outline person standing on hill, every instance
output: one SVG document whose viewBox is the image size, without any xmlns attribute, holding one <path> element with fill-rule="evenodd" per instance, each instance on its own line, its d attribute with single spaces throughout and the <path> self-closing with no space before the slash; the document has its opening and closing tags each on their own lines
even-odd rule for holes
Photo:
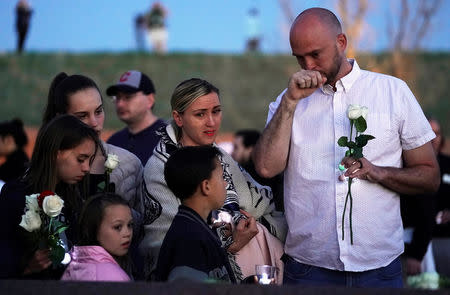
<svg viewBox="0 0 450 295">
<path fill-rule="evenodd" d="M 136 48 L 138 52 L 140 52 L 144 51 L 146 46 L 145 42 L 147 29 L 146 21 L 144 15 L 140 14 L 138 14 L 135 18 L 134 24 L 136 44 Z"/>
<path fill-rule="evenodd" d="M 148 76 L 141 72 L 137 71 L 128 71 L 121 75 L 117 84 L 108 87 L 106 92 L 108 96 L 112 96 L 115 104 L 116 112 L 120 120 L 126 123 L 127 127 L 115 133 L 108 139 L 108 143 L 125 149 L 136 155 L 141 161 L 144 167 L 148 159 L 152 154 L 154 148 L 159 141 L 159 137 L 154 133 L 160 128 L 166 125 L 166 123 L 153 114 L 152 110 L 155 103 L 155 89 L 152 81 Z"/>
<path fill-rule="evenodd" d="M 167 11 L 163 5 L 159 1 L 155 1 L 152 5 L 149 12 L 146 16 L 147 20 L 148 32 L 150 42 L 153 49 L 156 53 L 165 53 L 167 50 L 167 44 L 168 34 L 165 21 L 167 15 Z"/>
<path fill-rule="evenodd" d="M 347 39 L 336 16 L 329 10 L 321 8 L 312 8 L 304 11 L 297 16 L 290 30 L 290 43 L 292 51 L 301 69 L 292 75 L 287 87 L 269 107 L 267 125 L 254 150 L 254 161 L 257 172 L 264 177 L 271 177 L 284 171 L 284 200 L 288 229 L 284 258 L 284 284 L 323 285 L 365 287 L 402 287 L 400 255 L 404 249 L 399 193 L 409 195 L 435 192 L 439 186 L 439 168 L 430 142 L 435 136 L 415 97 L 404 82 L 396 78 L 360 69 L 355 59 L 346 59 Z M 375 137 L 364 149 L 362 157 L 350 154 L 346 157 L 346 149 L 336 143 L 341 136 L 350 134 L 351 127 L 350 117 L 367 125 L 367 133 Z M 361 110 L 353 117 L 347 113 L 349 105 L 364 105 L 368 111 L 365 119 Z M 344 216 L 345 204 L 351 184 L 353 204 Z M 341 176 L 341 168 L 346 169 L 347 182 Z"/>
<path fill-rule="evenodd" d="M 257 8 L 253 6 L 248 12 L 246 21 L 247 29 L 247 41 L 246 48 L 247 52 L 251 52 L 255 53 L 260 51 L 261 31 L 260 25 L 259 12 Z"/>
<path fill-rule="evenodd" d="M 16 20 L 17 42 L 17 52 L 20 54 L 23 50 L 24 45 L 25 41 L 28 31 L 31 17 L 32 11 L 31 7 L 27 0 L 20 0 L 17 4 L 15 9 L 16 13 Z"/>
</svg>

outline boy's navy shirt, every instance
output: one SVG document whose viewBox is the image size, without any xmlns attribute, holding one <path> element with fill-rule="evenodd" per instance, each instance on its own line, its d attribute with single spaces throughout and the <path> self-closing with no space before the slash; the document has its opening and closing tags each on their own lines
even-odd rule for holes
<svg viewBox="0 0 450 295">
<path fill-rule="evenodd" d="M 174 279 L 179 276 L 185 278 L 202 281 L 209 279 L 218 280 L 235 283 L 236 281 L 230 265 L 228 259 L 226 252 L 222 247 L 219 239 L 216 234 L 199 215 L 199 214 L 192 209 L 180 204 L 178 212 L 173 221 L 164 239 L 159 255 L 156 271 L 156 279 L 160 281 L 165 281 Z"/>
</svg>

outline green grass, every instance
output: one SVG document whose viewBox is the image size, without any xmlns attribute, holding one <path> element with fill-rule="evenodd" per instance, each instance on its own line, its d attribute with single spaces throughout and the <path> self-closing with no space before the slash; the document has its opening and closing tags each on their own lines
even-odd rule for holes
<svg viewBox="0 0 450 295">
<path fill-rule="evenodd" d="M 295 60 L 292 56 L 240 55 L 172 54 L 162 55 L 130 52 L 117 54 L 107 53 L 83 54 L 49 53 L 28 53 L 22 56 L 11 54 L 0 55 L 0 89 L 2 89 L 0 115 L 1 120 L 8 119 L 17 116 L 23 119 L 26 125 L 39 126 L 50 83 L 54 76 L 61 71 L 71 74 L 79 73 L 93 78 L 101 89 L 105 100 L 106 116 L 105 128 L 119 129 L 124 125 L 116 118 L 112 104 L 104 92 L 107 87 L 116 81 L 122 72 L 131 69 L 139 70 L 148 74 L 154 82 L 157 91 L 155 113 L 164 118 L 170 118 L 170 97 L 175 86 L 183 80 L 193 77 L 199 77 L 208 80 L 220 89 L 224 113 L 222 131 L 231 132 L 241 128 L 263 128 L 266 120 L 268 105 L 286 86 L 290 75 L 299 69 Z M 406 80 L 425 111 L 432 114 L 443 122 L 445 134 L 450 136 L 450 122 L 447 118 L 450 113 L 450 103 L 447 98 L 450 88 L 447 75 L 450 71 L 450 53 L 427 53 L 411 57 L 412 61 L 406 71 L 407 76 L 414 77 Z M 389 74 L 389 64 L 386 53 L 374 56 L 364 55 L 358 58 L 358 62 L 362 68 L 379 71 Z"/>
</svg>

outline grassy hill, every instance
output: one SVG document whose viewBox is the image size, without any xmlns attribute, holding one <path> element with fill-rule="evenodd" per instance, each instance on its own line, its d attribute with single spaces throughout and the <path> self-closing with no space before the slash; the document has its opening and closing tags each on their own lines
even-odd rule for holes
<svg viewBox="0 0 450 295">
<path fill-rule="evenodd" d="M 136 69 L 147 73 L 155 83 L 157 93 L 155 111 L 161 117 L 170 118 L 170 97 L 175 86 L 184 79 L 195 77 L 205 78 L 220 89 L 224 113 L 222 131 L 231 132 L 241 128 L 252 128 L 263 129 L 265 122 L 268 105 L 286 86 L 289 76 L 299 68 L 292 56 L 238 55 L 171 54 L 162 56 L 142 53 L 123 53 L 119 54 L 103 53 L 88 54 L 40 53 L 29 53 L 22 56 L 11 54 L 0 55 L 0 82 L 1 96 L 0 121 L 17 116 L 22 118 L 27 125 L 39 126 L 47 96 L 48 88 L 53 77 L 61 71 L 71 74 L 80 73 L 93 78 L 103 92 L 106 110 L 105 128 L 117 129 L 124 125 L 116 118 L 112 103 L 104 92 L 107 86 L 115 82 L 123 71 L 130 69 Z M 448 76 L 450 68 L 450 53 L 428 53 L 410 57 L 411 62 L 405 75 L 413 78 L 406 79 L 425 111 L 440 119 L 444 124 L 444 133 L 450 137 L 450 102 L 447 96 L 450 92 Z M 387 56 L 382 55 L 358 57 L 358 63 L 365 69 L 390 73 Z"/>
</svg>

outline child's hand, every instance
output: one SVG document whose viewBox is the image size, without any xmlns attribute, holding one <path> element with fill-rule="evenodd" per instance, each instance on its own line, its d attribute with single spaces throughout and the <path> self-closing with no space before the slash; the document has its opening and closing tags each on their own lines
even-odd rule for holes
<svg viewBox="0 0 450 295">
<path fill-rule="evenodd" d="M 259 232 L 257 227 L 255 218 L 246 212 L 244 210 L 243 213 L 248 219 L 241 219 L 234 229 L 233 234 L 233 243 L 229 246 L 228 251 L 234 254 L 240 250 Z"/>
<path fill-rule="evenodd" d="M 232 226 L 230 223 L 222 222 L 214 222 L 212 226 L 213 229 L 221 228 L 222 234 L 227 238 L 232 235 Z"/>
<path fill-rule="evenodd" d="M 446 209 L 444 210 L 443 211 L 442 218 L 442 222 L 443 224 L 450 223 L 450 210 Z"/>
<path fill-rule="evenodd" d="M 246 211 L 242 209 L 240 209 L 240 213 L 244 215 L 245 217 L 250 218 L 252 217 L 251 214 Z"/>
<path fill-rule="evenodd" d="M 49 257 L 50 251 L 49 249 L 42 249 L 36 251 L 26 267 L 23 273 L 25 275 L 40 272 L 48 268 L 51 264 L 52 263 Z"/>
</svg>

